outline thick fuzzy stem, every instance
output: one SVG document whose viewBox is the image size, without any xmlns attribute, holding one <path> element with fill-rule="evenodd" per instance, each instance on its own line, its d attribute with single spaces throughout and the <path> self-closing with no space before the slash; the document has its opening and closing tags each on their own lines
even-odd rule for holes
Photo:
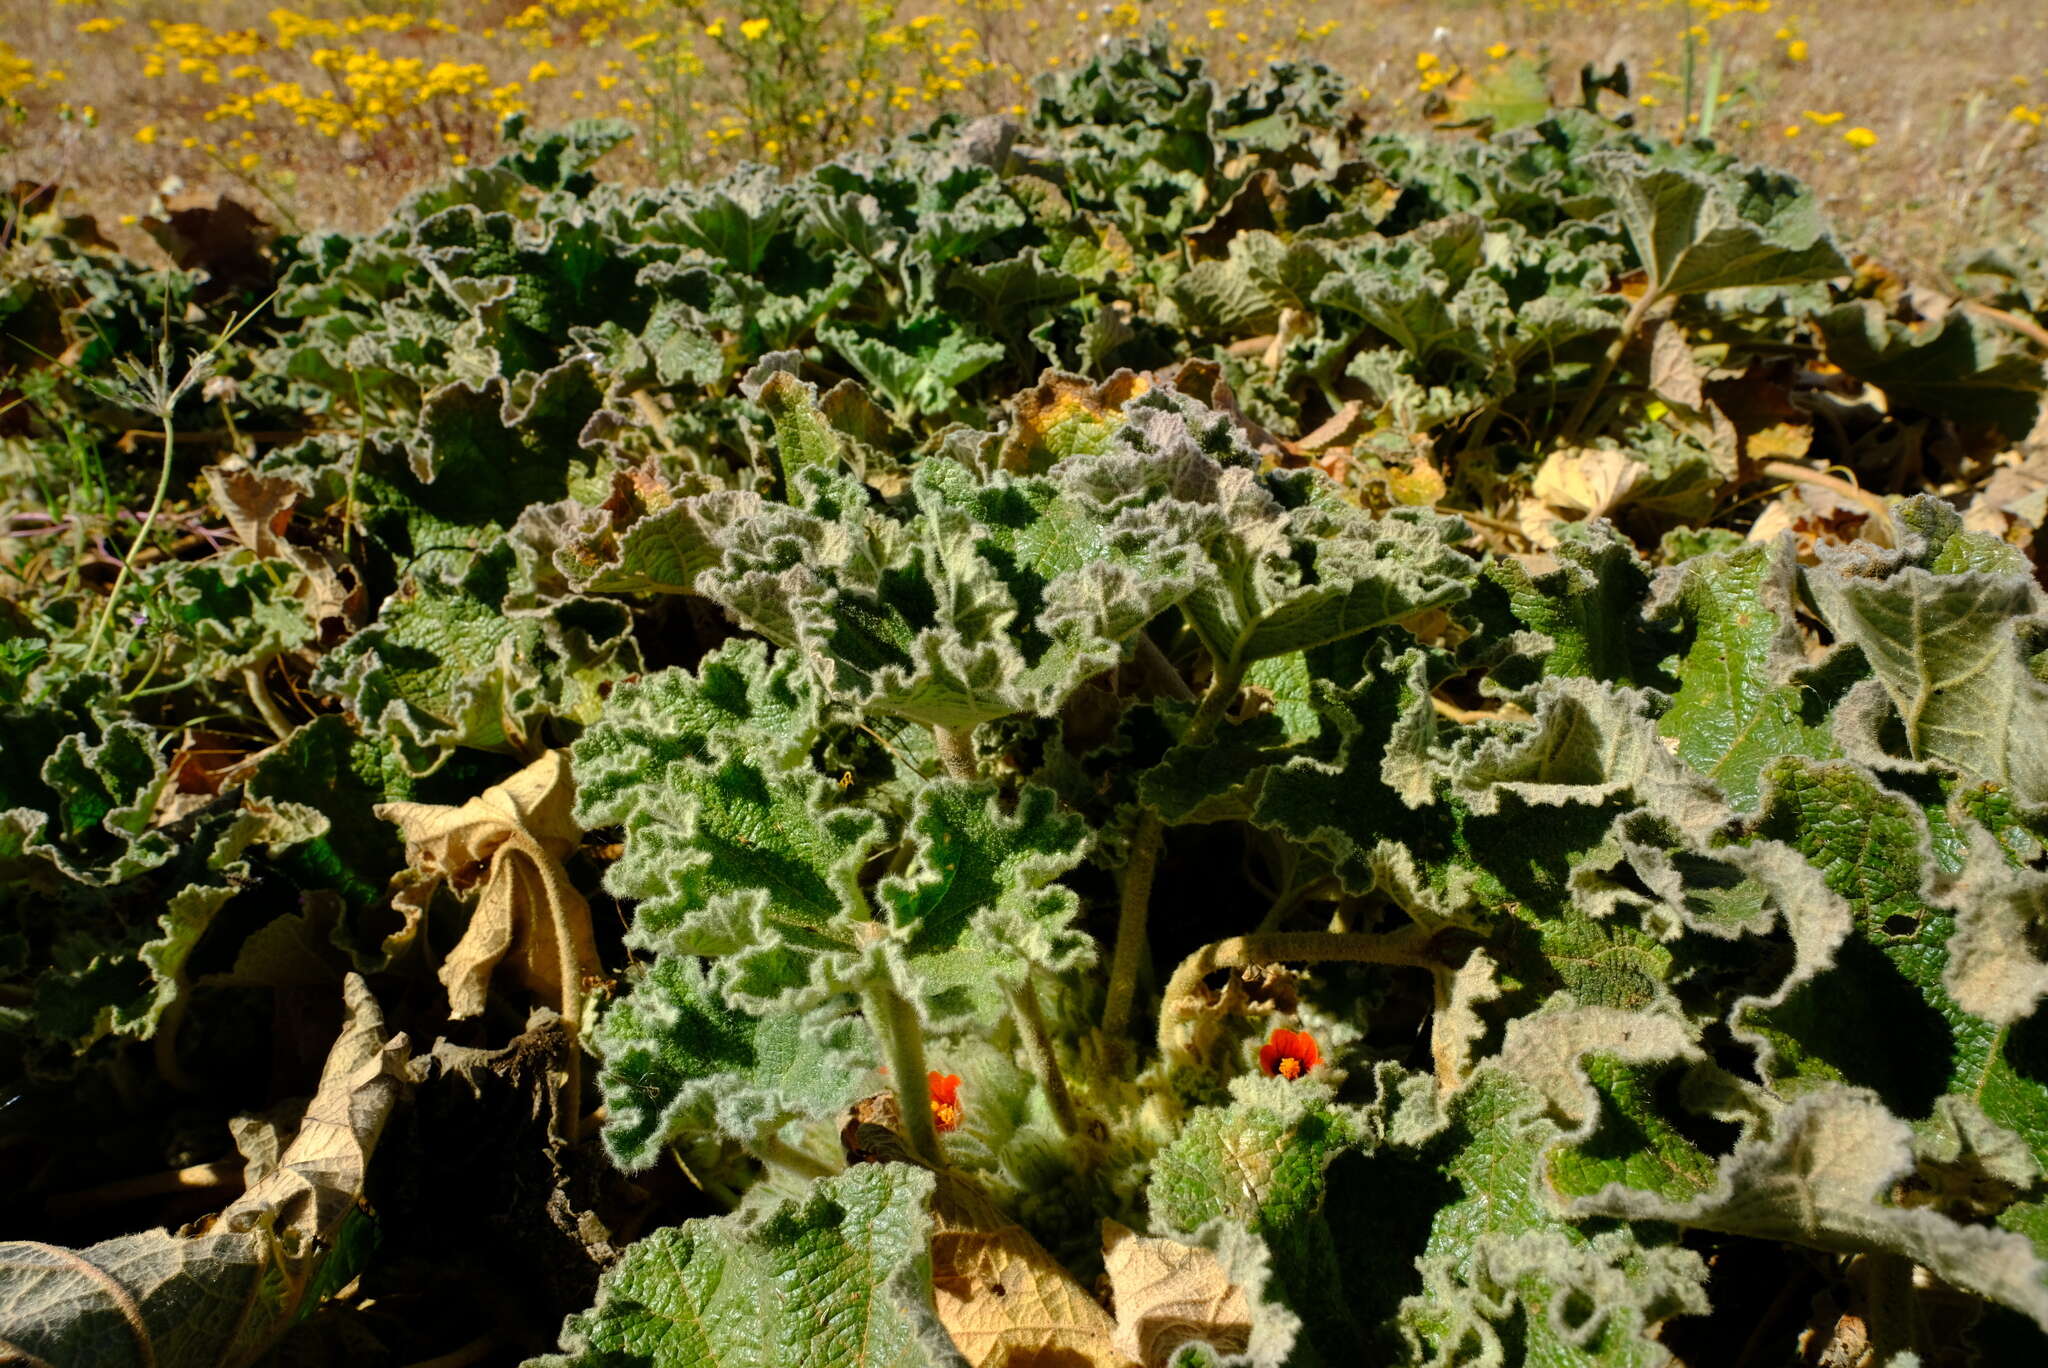
<svg viewBox="0 0 2048 1368">
<path fill-rule="evenodd" d="M 1027 978 L 1022 984 L 1007 990 L 1016 1018 L 1025 1055 L 1047 1098 L 1056 1120 L 1064 1134 L 1073 1135 L 1077 1129 L 1077 1119 L 1070 1093 L 1058 1062 L 1035 988 Z"/>
<path fill-rule="evenodd" d="M 933 1117 L 921 1022 L 913 1005 L 903 998 L 892 982 L 878 981 L 870 984 L 864 995 L 865 1013 L 887 1060 L 902 1119 L 904 1138 L 915 1157 L 932 1166 L 942 1165 L 943 1157 Z"/>
<path fill-rule="evenodd" d="M 1112 955 L 1111 973 L 1102 1026 L 1105 1048 L 1121 1068 L 1129 1052 L 1123 1038 L 1130 1026 L 1140 963 L 1146 949 L 1150 894 L 1163 837 L 1163 822 L 1149 808 L 1142 813 L 1124 871 L 1117 938 Z"/>
<path fill-rule="evenodd" d="M 1165 826 L 1155 812 L 1147 809 L 1142 812 L 1125 869 L 1121 895 L 1118 933 L 1112 957 L 1111 975 L 1102 1028 L 1106 1051 L 1120 1067 L 1129 1054 L 1124 1038 L 1130 1029 L 1138 975 L 1147 947 L 1149 903 Z M 1206 742 L 1237 695 L 1245 672 L 1244 665 L 1235 662 L 1219 666 L 1181 742 L 1195 747 Z"/>
<path fill-rule="evenodd" d="M 276 701 L 264 678 L 261 664 L 243 669 L 242 676 L 246 692 L 265 724 L 279 741 L 288 740 L 295 729 Z"/>
<path fill-rule="evenodd" d="M 1140 630 L 1135 639 L 1134 660 L 1142 666 L 1148 677 L 1159 691 L 1182 702 L 1194 702 L 1196 696 L 1179 672 L 1147 632 Z"/>
<path fill-rule="evenodd" d="M 958 728 L 935 726 L 933 732 L 936 748 L 944 769 L 951 778 L 971 783 L 980 777 L 974 742 L 974 729 L 972 725 Z"/>
<path fill-rule="evenodd" d="M 747 1146 L 763 1162 L 779 1167 L 803 1178 L 819 1178 L 831 1176 L 837 1171 L 806 1151 L 787 1143 L 771 1132 L 756 1136 Z"/>
<path fill-rule="evenodd" d="M 1620 333 L 1602 358 L 1560 432 L 1560 443 L 1569 443 L 1575 439 L 1610 377 L 1658 296 L 1647 288 L 1644 293 L 1635 300 L 1622 323 Z"/>
<path fill-rule="evenodd" d="M 1172 1031 L 1179 1020 L 1197 1011 L 1204 978 L 1215 970 L 1278 963 L 1356 962 L 1437 969 L 1438 961 L 1427 952 L 1433 933 L 1419 925 L 1386 934 L 1326 932 L 1273 932 L 1231 938 L 1210 944 L 1188 956 L 1175 970 L 1164 993 L 1157 1042 L 1162 1058 L 1170 1052 Z"/>
<path fill-rule="evenodd" d="M 585 983 L 599 976 L 600 967 L 595 961 L 587 907 L 576 893 L 563 866 L 538 842 L 522 834 L 512 843 L 532 862 L 542 882 L 560 970 L 562 994 L 561 1018 L 569 1040 L 561 1098 L 560 1122 L 564 1138 L 572 1145 L 581 1140 L 582 1036 Z M 586 924 L 578 927 L 574 919 L 580 916 Z"/>
</svg>

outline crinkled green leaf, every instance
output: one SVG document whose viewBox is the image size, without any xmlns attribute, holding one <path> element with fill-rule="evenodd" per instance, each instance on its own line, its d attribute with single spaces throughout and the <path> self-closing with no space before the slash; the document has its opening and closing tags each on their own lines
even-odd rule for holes
<svg viewBox="0 0 2048 1368">
<path fill-rule="evenodd" d="M 1420 1265 L 1423 1292 L 1401 1304 L 1401 1326 L 1416 1360 L 1434 1365 L 1536 1363 L 1652 1366 L 1668 1361 L 1668 1352 L 1652 1338 L 1664 1320 L 1707 1310 L 1705 1265 L 1696 1254 L 1678 1247 L 1668 1230 L 1624 1226 L 1600 1232 L 1588 1232 L 1560 1218 L 1542 1180 L 1542 1157 L 1563 1135 L 1557 1123 L 1545 1116 L 1539 1094 L 1504 1072 L 1484 1075 L 1451 1103 L 1448 1131 L 1432 1145 L 1445 1174 L 1460 1184 L 1456 1194 L 1436 1215 Z"/>
<path fill-rule="evenodd" d="M 1855 930 L 1831 968 L 1778 1003 L 1746 1014 L 1744 1024 L 1766 1044 L 1765 1074 L 1779 1089 L 1794 1093 L 1841 1082 L 1872 1091 L 1894 1115 L 1915 1121 L 1931 1113 L 1944 1096 L 1972 1099 L 1992 1123 L 2013 1134 L 2048 1168 L 2048 1017 L 2027 1014 L 2013 995 L 2023 994 L 2030 956 L 2018 947 L 1992 951 L 1999 938 L 2023 930 L 2012 917 L 2039 900 L 2038 886 L 2021 875 L 2004 878 L 1981 864 L 1958 884 L 1939 868 L 1926 817 L 1910 800 L 1882 789 L 1868 773 L 1838 762 L 1829 766 L 1787 757 L 1765 771 L 1765 799 L 1751 829 L 1799 850 L 1852 909 Z M 1995 1211 L 1999 1224 L 2027 1233 L 2048 1257 L 2048 1223 L 2036 1194 Z M 1974 1015 L 1951 996 L 1951 984 L 1994 1019 Z M 1993 968 L 1983 962 L 1988 951 L 2006 962 Z M 2016 901 L 2005 908 L 1983 905 L 1985 899 Z"/>
<path fill-rule="evenodd" d="M 1990 423 L 2012 441 L 2022 440 L 2034 426 L 2048 382 L 2040 360 L 1969 308 L 1953 307 L 1936 323 L 1916 327 L 1891 321 L 1876 300 L 1861 300 L 1841 305 L 1817 318 L 1830 361 L 1856 378 L 1883 390 L 1892 408 L 1913 410 L 1958 421 Z"/>
<path fill-rule="evenodd" d="M 172 633 L 191 642 L 184 667 L 206 677 L 224 678 L 307 644 L 317 629 L 299 595 L 303 577 L 301 568 L 282 558 L 253 559 L 214 559 L 194 564 L 176 563 L 160 581 Z"/>
<path fill-rule="evenodd" d="M 1464 597 L 1473 574 L 1472 563 L 1449 547 L 1463 529 L 1453 520 L 1405 510 L 1376 518 L 1336 498 L 1333 490 L 1313 471 L 1256 476 L 1249 454 L 1229 426 L 1193 402 L 1156 392 L 1132 401 L 1117 444 L 1102 454 L 1070 458 L 1072 487 L 1096 503 L 1104 520 L 1195 543 L 1208 563 L 1208 572 L 1183 607 L 1215 661 L 1232 668 L 1342 639 Z"/>
<path fill-rule="evenodd" d="M 692 956 L 664 954 L 605 1013 L 591 1043 L 605 1065 L 599 1081 L 606 1101 L 605 1144 L 615 1161 L 628 1170 L 644 1169 L 657 1159 L 663 1146 L 693 1133 L 722 1133 L 745 1142 L 792 1119 L 829 1119 L 866 1092 L 874 1080 L 871 1036 L 846 1014 L 783 1012 L 757 1017 L 726 1007 Z"/>
<path fill-rule="evenodd" d="M 618 825 L 659 810 L 657 795 L 679 765 L 707 764 L 731 750 L 756 756 L 776 768 L 800 767 L 821 726 L 819 704 L 807 675 L 789 653 L 774 653 L 759 641 L 739 639 L 705 656 L 694 673 L 671 668 L 619 686 L 610 695 L 602 718 L 585 732 L 574 748 L 578 820 L 587 827 Z"/>
<path fill-rule="evenodd" d="M 1005 348 L 935 313 L 907 320 L 901 327 L 883 335 L 866 335 L 842 324 L 820 327 L 818 339 L 845 360 L 901 420 L 919 414 L 946 414 L 958 407 L 960 387 L 973 376 L 1005 358 Z"/>
<path fill-rule="evenodd" d="M 576 593 L 693 594 L 699 575 L 718 565 L 722 555 L 720 537 L 732 522 L 754 510 L 760 499 L 750 491 L 731 491 L 686 498 L 623 474 L 615 477 L 613 495 L 600 510 L 582 510 L 574 530 L 552 553 L 552 562 Z"/>
<path fill-rule="evenodd" d="M 704 764 L 672 763 L 637 787 L 624 818 L 626 853 L 606 872 L 607 887 L 637 901 L 634 942 L 669 953 L 726 956 L 724 990 L 735 1003 L 763 1010 L 822 986 L 814 976 L 858 954 L 857 925 L 869 919 L 867 898 L 857 881 L 862 867 L 883 841 L 883 823 L 869 811 L 834 805 L 830 783 L 814 772 L 766 769 L 738 752 Z"/>
<path fill-rule="evenodd" d="M 1155 1220 L 1172 1230 L 1190 1232 L 1222 1216 L 1242 1224 L 1265 1242 L 1273 1257 L 1275 1291 L 1303 1320 L 1303 1335 L 1328 1360 L 1339 1363 L 1358 1353 L 1363 1334 L 1342 1297 L 1338 1240 L 1322 1217 L 1327 1168 L 1338 1156 L 1359 1143 L 1352 1124 L 1320 1098 L 1303 1099 L 1289 1080 L 1274 1078 L 1243 1089 L 1239 1099 L 1228 1106 L 1204 1108 L 1188 1120 L 1177 1139 L 1154 1159 L 1147 1197 Z"/>
<path fill-rule="evenodd" d="M 586 723 L 596 716 L 609 685 L 636 670 L 639 654 L 629 634 L 630 618 L 620 605 L 592 599 L 570 600 L 531 611 L 508 613 L 501 606 L 515 562 L 514 548 L 502 541 L 475 561 L 457 584 L 429 577 L 385 601 L 377 621 L 323 658 L 314 683 L 343 696 L 367 728 L 388 738 L 415 769 L 428 768 L 451 746 L 515 752 L 539 743 L 546 718 Z"/>
<path fill-rule="evenodd" d="M 864 1164 L 817 1183 L 805 1199 L 791 1198 L 751 1214 L 694 1220 L 660 1230 L 635 1244 L 601 1283 L 596 1306 L 564 1323 L 562 1354 L 533 1360 L 534 1368 L 573 1368 L 633 1362 L 660 1368 L 688 1368 L 715 1363 L 727 1368 L 952 1368 L 961 1363 L 931 1310 L 928 1202 L 934 1182 L 928 1171 L 906 1164 Z"/>
<path fill-rule="evenodd" d="M 1771 1133 L 1746 1140 L 1722 1165 L 1716 1188 L 1689 1200 L 1674 1200 L 1614 1186 L 1576 1202 L 1575 1209 L 1590 1214 L 1659 1220 L 1845 1252 L 1880 1251 L 1902 1255 L 1957 1286 L 2024 1313 L 2048 1330 L 2048 1266 L 2024 1238 L 2011 1232 L 1958 1221 L 1933 1208 L 1901 1206 L 1890 1199 L 1896 1182 L 1915 1170 L 1911 1128 L 1866 1093 L 1850 1089 L 1827 1089 L 1802 1097 L 1771 1120 Z"/>
<path fill-rule="evenodd" d="M 1489 563 L 1485 577 L 1506 593 L 1512 615 L 1527 629 L 1544 634 L 1552 642 L 1542 664 L 1545 674 L 1588 677 L 1636 687 L 1667 687 L 1662 661 L 1672 649 L 1668 634 L 1643 622 L 1643 602 L 1650 585 L 1649 569 L 1630 544 L 1608 525 L 1600 522 L 1584 533 L 1563 538 L 1556 550 L 1557 568 L 1533 576 L 1519 560 L 1503 558 Z"/>
<path fill-rule="evenodd" d="M 1661 734 L 1676 741 L 1678 756 L 1719 784 L 1733 806 L 1747 810 L 1757 805 L 1761 771 L 1778 757 L 1789 754 L 1825 759 L 1839 753 L 1827 725 L 1825 702 L 1816 689 L 1794 677 L 1805 663 L 1792 620 L 1795 603 L 1791 551 L 1783 544 L 1698 556 L 1667 572 L 1652 612 L 1681 620 L 1692 632 L 1692 642 L 1678 665 L 1679 686 L 1671 708 L 1658 722 Z"/>
<path fill-rule="evenodd" d="M 1652 296 L 1672 297 L 1722 289 L 1795 284 L 1847 275 L 1850 267 L 1829 237 L 1814 196 L 1783 175 L 1753 168 L 1723 182 L 1676 166 L 1651 168 L 1633 154 L 1611 153 L 1592 157 L 1592 167 L 1618 208 L 1622 224 L 1648 276 Z"/>
<path fill-rule="evenodd" d="M 2048 698 L 2048 683 L 2029 668 L 2030 636 L 2040 631 L 2044 596 L 2028 575 L 1970 570 L 1944 575 L 1910 564 L 1880 578 L 1859 574 L 1845 561 L 1813 571 L 1807 581 L 1829 627 L 1842 639 L 1859 647 L 1902 730 L 1910 758 L 1951 766 L 1969 780 L 1998 784 L 2026 803 L 2048 803 Z"/>
<path fill-rule="evenodd" d="M 122 882 L 169 859 L 175 847 L 168 834 L 151 829 L 151 814 L 169 775 L 152 728 L 126 719 L 95 727 L 77 713 L 52 708 L 14 716 L 0 732 L 8 774 L 0 791 L 10 803 L 0 814 L 0 867 L 17 879 L 33 868 L 47 868 L 85 884 L 104 885 Z"/>
<path fill-rule="evenodd" d="M 916 845 L 915 863 L 877 888 L 876 905 L 893 925 L 899 948 L 930 1017 L 995 1021 L 1009 1010 L 999 989 L 1023 984 L 1034 969 L 1060 974 L 1094 963 L 1095 943 L 1078 926 L 1079 898 L 1054 880 L 1084 859 L 1086 825 L 1059 811 L 1052 791 L 1033 784 L 1006 800 L 992 785 L 939 781 L 921 789 L 904 832 Z"/>
</svg>

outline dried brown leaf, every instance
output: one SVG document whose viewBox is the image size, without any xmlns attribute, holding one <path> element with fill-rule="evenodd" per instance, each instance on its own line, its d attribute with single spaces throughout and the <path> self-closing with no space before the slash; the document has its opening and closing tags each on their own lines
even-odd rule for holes
<svg viewBox="0 0 2048 1368">
<path fill-rule="evenodd" d="M 573 817 L 573 786 L 567 752 L 555 750 L 460 807 L 412 803 L 382 804 L 375 811 L 401 828 L 410 867 L 395 900 L 408 915 L 422 915 L 436 887 L 445 880 L 459 891 L 480 885 L 478 901 L 466 933 L 441 966 L 440 977 L 449 994 L 452 1014 L 459 1018 L 482 1013 L 494 969 L 509 958 L 517 979 L 577 1028 L 583 982 L 600 974 L 587 905 L 561 863 L 582 837 Z"/>
<path fill-rule="evenodd" d="M 1651 340 L 1650 390 L 1667 403 L 1692 410 L 1701 410 L 1705 405 L 1701 374 L 1683 331 L 1667 318 L 1655 327 Z"/>
<path fill-rule="evenodd" d="M 387 1037 L 380 1011 L 362 978 L 351 974 L 344 984 L 347 1018 L 293 1140 L 239 1198 L 217 1215 L 175 1234 L 162 1229 L 120 1237 L 77 1251 L 34 1241 L 0 1242 L 0 1361 L 34 1363 L 248 1364 L 258 1360 L 309 1308 L 307 1298 L 318 1295 L 320 1263 L 338 1246 L 344 1225 L 358 1210 L 370 1154 L 407 1082 L 405 1036 Z"/>
<path fill-rule="evenodd" d="M 1253 1311 L 1244 1290 L 1232 1283 L 1216 1251 L 1171 1239 L 1143 1237 L 1113 1221 L 1103 1222 L 1104 1266 L 1117 1312 L 1113 1348 L 1125 1358 L 1149 1368 L 1162 1368 L 1181 1345 L 1199 1340 L 1224 1353 L 1240 1353 L 1250 1345 Z"/>
<path fill-rule="evenodd" d="M 1647 472 L 1647 466 L 1618 450 L 1599 448 L 1554 450 L 1540 467 L 1531 487 L 1533 495 L 1558 517 L 1571 520 L 1609 515 L 1627 501 L 1632 489 Z"/>
<path fill-rule="evenodd" d="M 976 1187 L 956 1175 L 940 1174 L 934 1196 L 931 1253 L 935 1302 L 940 1321 L 972 1368 L 1125 1368 L 1129 1361 L 1114 1342 L 1118 1329 L 1108 1314 L 1027 1231 L 1010 1220 Z"/>
</svg>

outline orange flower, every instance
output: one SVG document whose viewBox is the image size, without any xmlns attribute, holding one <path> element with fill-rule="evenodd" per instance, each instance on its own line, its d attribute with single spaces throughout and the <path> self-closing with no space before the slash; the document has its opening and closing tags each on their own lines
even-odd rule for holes
<svg viewBox="0 0 2048 1368">
<path fill-rule="evenodd" d="M 1297 1079 L 1316 1067 L 1320 1061 L 1320 1054 L 1314 1038 L 1308 1033 L 1276 1028 L 1259 1052 L 1258 1059 L 1262 1072 L 1270 1077 L 1276 1075 L 1291 1080 Z"/>
<path fill-rule="evenodd" d="M 932 1071 L 927 1075 L 933 1118 L 937 1132 L 946 1133 L 956 1130 L 963 1116 L 963 1109 L 958 1100 L 959 1076 Z"/>
</svg>

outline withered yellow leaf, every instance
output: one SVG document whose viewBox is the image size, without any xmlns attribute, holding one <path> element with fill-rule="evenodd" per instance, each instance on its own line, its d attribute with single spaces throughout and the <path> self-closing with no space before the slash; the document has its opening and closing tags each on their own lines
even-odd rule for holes
<svg viewBox="0 0 2048 1368">
<path fill-rule="evenodd" d="M 1224 1353 L 1242 1352 L 1251 1343 L 1252 1317 L 1250 1302 L 1242 1288 L 1233 1284 L 1214 1250 L 1166 1238 L 1143 1237 L 1113 1221 L 1103 1221 L 1104 1261 L 1117 1313 L 1113 1346 L 1120 1355 L 1147 1368 L 1162 1368 L 1179 1346 L 1199 1340 Z"/>
<path fill-rule="evenodd" d="M 480 884 L 480 894 L 467 931 L 438 972 L 449 995 L 452 1015 L 460 1019 L 483 1012 L 492 972 L 508 960 L 518 980 L 561 1014 L 572 1032 L 579 1026 L 582 985 L 600 973 L 587 904 L 561 865 L 582 834 L 573 817 L 573 786 L 567 752 L 553 751 L 459 807 L 401 802 L 377 806 L 376 813 L 400 827 L 412 873 L 396 899 L 409 915 L 422 915 L 435 887 L 444 880 L 463 893 Z"/>
<path fill-rule="evenodd" d="M 1098 384 L 1063 372 L 1047 371 L 1036 388 L 1021 393 L 1014 402 L 1015 421 L 1001 448 L 999 460 L 1003 469 L 1016 473 L 1039 473 L 1062 457 L 1102 442 L 1121 420 L 1124 404 L 1151 388 L 1150 378 L 1122 369 Z"/>
<path fill-rule="evenodd" d="M 1554 450 L 1539 469 L 1531 487 L 1534 497 L 1558 516 L 1569 520 L 1607 515 L 1626 502 L 1635 484 L 1647 473 L 1647 466 L 1622 452 L 1604 448 Z"/>
<path fill-rule="evenodd" d="M 954 1175 L 940 1174 L 934 1196 L 931 1250 L 935 1304 L 942 1324 L 972 1368 L 1127 1368 L 1131 1361 L 1114 1347 L 1115 1326 L 1108 1314 L 1027 1231 L 1010 1220 L 974 1184 Z"/>
</svg>

